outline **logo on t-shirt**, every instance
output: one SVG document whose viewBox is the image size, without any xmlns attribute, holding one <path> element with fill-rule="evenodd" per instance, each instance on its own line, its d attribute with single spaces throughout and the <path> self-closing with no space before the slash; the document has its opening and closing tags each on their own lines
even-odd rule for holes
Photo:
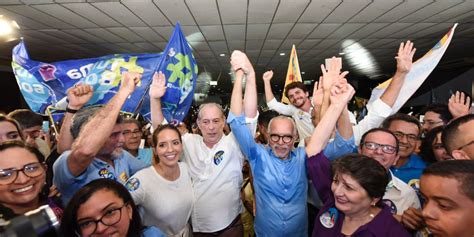
<svg viewBox="0 0 474 237">
<path fill-rule="evenodd" d="M 333 208 L 329 208 L 328 211 L 324 212 L 319 218 L 322 225 L 327 228 L 331 228 L 334 227 L 335 223 L 336 222 L 338 217 L 338 213 L 336 208 L 332 207 Z"/>
<path fill-rule="evenodd" d="M 395 215 L 397 212 L 397 208 L 396 206 L 391 200 L 387 199 L 383 199 L 382 201 L 390 208 L 391 214 Z"/>
<path fill-rule="evenodd" d="M 114 174 L 107 169 L 105 168 L 103 168 L 99 170 L 98 173 L 100 177 L 110 179 L 115 179 Z"/>
<path fill-rule="evenodd" d="M 214 156 L 214 163 L 215 165 L 219 165 L 222 160 L 223 160 L 224 152 L 225 151 L 220 150 L 222 151 L 218 151 Z"/>
<path fill-rule="evenodd" d="M 129 191 L 134 191 L 138 189 L 140 185 L 140 182 L 138 178 L 133 178 L 129 179 L 126 183 L 125 186 Z"/>
</svg>

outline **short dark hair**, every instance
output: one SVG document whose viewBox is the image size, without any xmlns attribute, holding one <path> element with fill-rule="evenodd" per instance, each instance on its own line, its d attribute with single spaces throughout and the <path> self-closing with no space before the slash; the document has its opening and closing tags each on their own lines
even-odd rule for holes
<svg viewBox="0 0 474 237">
<path fill-rule="evenodd" d="M 439 114 L 440 119 L 446 124 L 453 118 L 449 110 L 448 105 L 444 104 L 430 104 L 432 105 L 428 105 L 422 109 L 422 114 L 426 114 L 426 112 L 433 112 Z"/>
<path fill-rule="evenodd" d="M 132 123 L 138 125 L 136 126 L 140 129 L 142 128 L 142 124 L 139 120 L 132 118 L 124 118 L 121 123 L 124 124 Z"/>
<path fill-rule="evenodd" d="M 474 160 L 447 160 L 449 161 L 438 162 L 433 164 L 429 166 L 423 171 L 423 175 L 430 175 L 442 177 L 447 178 L 454 178 L 459 182 L 459 186 L 460 192 L 467 196 L 471 201 L 474 201 Z"/>
<path fill-rule="evenodd" d="M 181 134 L 179 130 L 176 126 L 169 124 L 164 124 L 166 125 L 161 125 L 156 128 L 153 133 L 152 138 L 152 145 L 155 149 L 159 141 L 158 140 L 158 135 L 163 131 L 168 129 L 171 130 L 175 131 L 178 135 L 180 141 L 182 144 L 182 141 Z M 156 163 L 160 162 L 159 161 L 159 158 L 157 154 L 154 154 L 154 158 Z"/>
<path fill-rule="evenodd" d="M 0 122 L 8 122 L 15 126 L 19 135 L 21 138 L 21 140 L 24 140 L 22 131 L 21 127 L 18 122 L 14 119 L 3 114 L 0 114 Z"/>
<path fill-rule="evenodd" d="M 72 137 L 75 139 L 79 136 L 81 130 L 87 122 L 88 122 L 104 107 L 100 107 L 98 106 L 96 107 L 91 107 L 83 108 L 76 113 L 73 118 L 72 124 L 70 129 Z M 119 124 L 123 122 L 123 118 L 119 115 L 116 120 L 116 124 Z"/>
<path fill-rule="evenodd" d="M 419 135 L 421 132 L 421 125 L 419 121 L 419 120 L 412 116 L 402 113 L 396 113 L 386 118 L 383 122 L 381 127 L 384 128 L 389 129 L 389 128 L 394 121 L 403 121 L 409 123 L 415 124 L 417 127 L 419 131 L 417 135 Z"/>
<path fill-rule="evenodd" d="M 259 113 L 258 122 L 258 124 L 264 126 L 266 128 L 267 128 L 269 123 L 271 119 L 279 115 L 276 111 L 272 110 L 269 110 Z"/>
<path fill-rule="evenodd" d="M 393 136 L 396 142 L 396 154 L 398 154 L 399 148 L 399 141 L 397 137 L 389 130 L 385 128 L 373 128 L 365 132 L 361 137 L 360 144 L 360 148 L 362 148 L 363 144 L 365 141 L 366 136 L 371 133 L 380 132 L 384 132 L 389 134 Z"/>
<path fill-rule="evenodd" d="M 443 131 L 444 126 L 439 126 L 434 128 L 425 134 L 425 137 L 422 139 L 420 147 L 420 155 L 425 162 L 432 163 L 437 162 L 432 148 L 433 142 L 436 139 L 437 135 Z"/>
<path fill-rule="evenodd" d="M 296 81 L 294 82 L 293 82 L 285 86 L 284 91 L 285 91 L 284 93 L 287 98 L 288 98 L 288 91 L 295 88 L 298 88 L 304 91 L 305 93 L 309 91 L 308 90 L 304 84 L 303 82 Z"/>
<path fill-rule="evenodd" d="M 15 120 L 19 123 L 22 130 L 30 128 L 36 126 L 42 126 L 43 120 L 42 116 L 30 110 L 26 109 L 18 109 L 9 113 L 8 116 L 9 117 Z"/>
<path fill-rule="evenodd" d="M 132 217 L 127 235 L 129 237 L 137 237 L 141 236 L 142 222 L 138 209 L 127 189 L 121 184 L 113 180 L 103 178 L 105 179 L 97 179 L 92 181 L 81 188 L 73 196 L 64 210 L 60 228 L 61 233 L 65 236 L 77 236 L 77 233 L 80 233 L 78 224 L 76 219 L 77 217 L 77 212 L 82 204 L 88 201 L 92 195 L 99 191 L 104 190 L 111 191 L 126 203 L 132 207 Z"/>
<path fill-rule="evenodd" d="M 452 153 L 456 148 L 457 150 L 457 141 L 459 140 L 457 136 L 459 135 L 459 127 L 463 124 L 469 122 L 474 119 L 474 114 L 470 114 L 463 116 L 456 119 L 450 122 L 444 129 L 442 135 L 442 141 L 448 153 L 449 154 L 453 154 Z"/>
<path fill-rule="evenodd" d="M 379 198 L 383 197 L 387 185 L 389 181 L 389 177 L 387 172 L 385 168 L 377 161 L 364 155 L 352 153 L 354 154 L 345 155 L 333 161 L 332 166 L 333 175 L 335 176 L 339 174 L 346 174 L 350 176 L 358 182 L 368 193 L 369 197 L 374 198 Z"/>
</svg>

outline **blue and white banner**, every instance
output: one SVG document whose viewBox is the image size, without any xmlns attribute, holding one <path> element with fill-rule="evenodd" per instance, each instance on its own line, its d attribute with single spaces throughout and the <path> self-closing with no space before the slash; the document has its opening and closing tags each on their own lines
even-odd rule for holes
<svg viewBox="0 0 474 237">
<path fill-rule="evenodd" d="M 434 47 L 421 58 L 414 62 L 410 71 L 406 76 L 405 80 L 398 96 L 392 108 L 392 114 L 396 113 L 416 91 L 423 83 L 433 70 L 434 70 L 444 54 L 450 43 L 454 33 L 457 23 L 441 38 Z M 388 87 L 392 79 L 390 79 L 382 83 L 372 90 L 372 94 L 367 105 L 370 111 L 371 104 L 382 95 Z"/>
<path fill-rule="evenodd" d="M 51 63 L 47 63 L 36 61 L 30 59 L 26 49 L 25 43 L 22 40 L 13 50 L 13 59 L 12 66 L 21 92 L 32 111 L 43 114 L 45 114 L 46 107 L 55 105 L 59 102 L 65 99 L 67 89 L 77 84 L 82 83 L 91 85 L 94 90 L 94 95 L 87 105 L 105 104 L 118 91 L 121 81 L 121 73 L 125 71 L 142 73 L 142 80 L 136 89 L 127 100 L 122 108 L 123 111 L 134 113 L 143 97 L 151 80 L 153 73 L 161 58 L 161 54 L 122 54 L 110 55 L 97 58 L 63 61 Z"/>
<path fill-rule="evenodd" d="M 122 108 L 124 112 L 135 113 L 140 112 L 149 120 L 150 114 L 148 90 L 151 83 L 153 74 L 157 71 L 162 71 L 167 77 L 167 91 L 162 100 L 163 114 L 168 121 L 182 121 L 186 115 L 192 103 L 197 74 L 197 66 L 190 47 L 183 34 L 178 23 L 164 53 L 156 54 L 121 54 L 109 55 L 97 58 L 72 60 L 49 63 L 31 60 L 23 40 L 13 48 L 12 67 L 20 90 L 31 110 L 45 115 L 47 106 L 53 106 L 64 103 L 67 89 L 79 83 L 91 84 L 95 93 L 87 105 L 98 105 L 107 103 L 119 89 L 121 82 L 121 74 L 125 71 L 142 73 L 142 78 L 136 89 L 127 100 Z"/>
<path fill-rule="evenodd" d="M 177 23 L 174 31 L 165 50 L 164 49 L 162 60 L 156 70 L 164 73 L 166 78 L 166 85 L 167 89 L 165 95 L 161 98 L 161 102 L 163 114 L 167 121 L 175 124 L 183 120 L 186 116 L 192 104 L 194 96 L 194 90 L 196 86 L 198 67 L 191 48 L 186 40 L 184 35 L 181 30 L 179 22 Z M 146 119 L 151 120 L 149 97 L 148 93 L 146 93 L 143 102 L 141 113 Z"/>
</svg>

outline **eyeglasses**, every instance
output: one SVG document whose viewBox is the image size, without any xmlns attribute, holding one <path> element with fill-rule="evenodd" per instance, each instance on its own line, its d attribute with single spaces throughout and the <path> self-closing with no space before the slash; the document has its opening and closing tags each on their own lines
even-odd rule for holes
<svg viewBox="0 0 474 237">
<path fill-rule="evenodd" d="M 456 149 L 457 150 L 461 150 L 466 147 L 470 145 L 474 144 L 474 140 L 473 140 L 468 143 Z"/>
<path fill-rule="evenodd" d="M 274 134 L 270 134 L 270 138 L 273 142 L 277 142 L 281 139 L 282 139 L 284 143 L 290 143 L 292 141 L 293 137 L 292 135 L 282 135 Z"/>
<path fill-rule="evenodd" d="M 14 168 L 4 169 L 0 170 L 0 184 L 3 185 L 7 185 L 12 183 L 17 179 L 18 175 L 19 172 L 22 171 L 24 175 L 28 176 L 26 177 L 34 178 L 44 174 L 45 170 L 45 166 L 44 163 L 36 162 L 34 163 L 26 164 L 23 168 L 19 169 Z"/>
<path fill-rule="evenodd" d="M 413 142 L 418 140 L 418 136 L 413 134 L 407 134 L 400 132 L 393 132 L 393 133 L 397 138 L 400 141 L 405 135 L 407 138 L 407 140 Z"/>
<path fill-rule="evenodd" d="M 100 221 L 103 225 L 110 226 L 117 224 L 121 219 L 121 210 L 129 203 L 125 203 L 120 207 L 108 210 L 106 212 L 100 219 L 96 220 L 87 220 L 79 222 L 78 225 L 80 231 L 83 237 L 84 236 L 89 236 L 96 232 L 97 226 L 97 225 Z"/>
<path fill-rule="evenodd" d="M 393 154 L 396 152 L 397 148 L 394 146 L 382 144 L 380 144 L 372 142 L 366 142 L 362 143 L 367 149 L 371 150 L 375 150 L 379 148 L 380 147 L 384 153 L 389 154 Z"/>
<path fill-rule="evenodd" d="M 427 121 L 422 121 L 421 124 L 423 125 L 427 124 L 426 125 L 432 126 L 440 123 L 445 123 L 441 120 L 442 121 L 438 121 L 426 120 Z"/>
<path fill-rule="evenodd" d="M 142 135 L 142 131 L 140 130 L 135 130 L 131 131 L 129 130 L 125 130 L 121 133 L 125 136 L 131 136 L 133 135 L 140 136 Z"/>
</svg>

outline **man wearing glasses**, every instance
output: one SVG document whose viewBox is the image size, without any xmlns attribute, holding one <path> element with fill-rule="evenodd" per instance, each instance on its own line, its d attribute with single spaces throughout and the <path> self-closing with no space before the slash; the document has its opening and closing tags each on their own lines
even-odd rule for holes
<svg viewBox="0 0 474 237">
<path fill-rule="evenodd" d="M 141 161 L 150 166 L 152 162 L 153 153 L 152 148 L 140 148 L 141 139 L 143 134 L 141 129 L 141 125 L 139 121 L 135 119 L 131 118 L 127 118 L 123 120 L 122 125 L 124 140 L 124 146 L 123 148 L 136 158 Z"/>
<path fill-rule="evenodd" d="M 446 125 L 453 117 L 450 112 L 448 106 L 449 105 L 441 104 L 431 104 L 433 105 L 429 105 L 423 109 L 424 115 L 422 122 L 421 121 L 423 133 L 425 134 L 431 130 L 432 129 L 439 126 Z"/>
<path fill-rule="evenodd" d="M 445 127 L 442 134 L 442 141 L 448 153 L 452 155 L 454 159 L 461 160 L 474 160 L 474 114 L 469 114 L 454 120 Z"/>
<path fill-rule="evenodd" d="M 336 89 L 331 91 L 331 104 L 318 125 L 315 129 L 306 148 L 300 147 L 293 149 L 298 136 L 296 125 L 292 118 L 284 116 L 273 117 L 268 125 L 268 145 L 257 144 L 246 125 L 245 117 L 251 117 L 257 113 L 257 95 L 255 77 L 251 76 L 247 77 L 244 100 L 242 104 L 242 80 L 243 74 L 254 74 L 252 66 L 246 55 L 239 51 L 234 51 L 231 58 L 232 69 L 235 71 L 236 77 L 232 94 L 230 112 L 227 120 L 243 154 L 248 158 L 254 177 L 254 184 L 256 203 L 256 216 L 254 224 L 256 236 L 308 236 L 307 229 L 308 225 L 307 210 L 307 190 L 306 155 L 318 154 L 326 144 L 335 126 L 336 121 L 338 121 L 338 129 L 342 134 L 352 136 L 352 128 L 347 114 L 342 112 L 346 107 L 354 92 L 353 88 L 349 85 L 340 73 L 334 72 L 337 76 Z"/>
<path fill-rule="evenodd" d="M 400 113 L 398 113 L 388 117 L 382 124 L 382 127 L 392 132 L 397 138 L 399 142 L 398 148 L 399 152 L 399 159 L 390 169 L 393 175 L 397 177 L 417 190 L 417 186 L 422 173 L 426 166 L 425 162 L 415 152 L 421 132 L 421 126 L 418 120 L 408 115 Z"/>
<path fill-rule="evenodd" d="M 383 198 L 383 202 L 387 204 L 391 209 L 392 213 L 397 220 L 401 221 L 402 215 L 408 208 L 420 209 L 421 206 L 417 196 L 415 190 L 398 178 L 394 176 L 390 170 L 390 167 L 397 163 L 399 158 L 398 149 L 398 141 L 395 135 L 389 130 L 382 128 L 374 128 L 362 135 L 360 145 L 358 149 L 360 153 L 376 160 L 386 169 L 389 174 L 390 180 Z"/>
</svg>

